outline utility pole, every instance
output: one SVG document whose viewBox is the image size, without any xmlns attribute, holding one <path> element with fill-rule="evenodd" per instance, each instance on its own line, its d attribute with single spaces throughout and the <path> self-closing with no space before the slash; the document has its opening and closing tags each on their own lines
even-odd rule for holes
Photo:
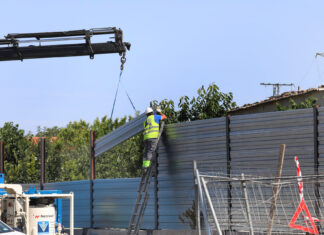
<svg viewBox="0 0 324 235">
<path fill-rule="evenodd" d="M 282 83 L 260 83 L 260 85 L 269 86 L 273 86 L 273 96 L 275 97 L 280 96 L 280 87 L 283 86 L 288 86 L 292 87 L 295 85 L 292 83 L 288 84 Z"/>
</svg>

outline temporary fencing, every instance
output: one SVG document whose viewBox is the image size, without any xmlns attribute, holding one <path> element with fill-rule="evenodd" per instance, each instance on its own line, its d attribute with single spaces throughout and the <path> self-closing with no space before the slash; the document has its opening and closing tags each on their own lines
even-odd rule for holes
<svg viewBox="0 0 324 235">
<path fill-rule="evenodd" d="M 238 175 L 232 174 L 229 178 L 225 169 L 215 169 L 207 171 L 202 171 L 196 170 L 196 174 L 198 181 L 200 196 L 200 204 L 204 212 L 205 226 L 210 235 L 216 230 L 218 234 L 235 234 L 238 232 L 246 232 L 250 234 L 267 234 L 270 221 L 270 212 L 273 201 L 275 187 L 279 188 L 275 205 L 274 218 L 272 225 L 272 234 L 305 234 L 305 232 L 313 234 L 319 234 L 319 230 L 324 227 L 324 214 L 319 208 L 324 202 L 324 198 L 315 196 L 314 185 L 324 183 L 324 175 L 314 175 L 302 176 L 301 171 L 297 157 L 296 156 L 297 172 L 297 176 L 286 176 L 280 177 L 279 184 L 276 177 L 267 177 L 255 175 Z M 324 189 L 320 193 L 324 193 Z"/>
<path fill-rule="evenodd" d="M 217 208 L 222 208 L 224 219 L 220 218 L 222 230 L 230 227 L 249 231 L 249 227 L 246 223 L 246 213 L 239 214 L 239 208 L 244 209 L 244 195 L 242 191 L 242 182 L 246 181 L 246 189 L 251 209 L 252 223 L 257 225 L 255 229 L 263 223 L 266 228 L 268 207 L 272 197 L 279 145 L 285 143 L 287 147 L 280 190 L 274 224 L 274 229 L 280 232 L 285 222 L 287 232 L 298 232 L 298 230 L 287 228 L 300 202 L 297 183 L 294 156 L 298 154 L 303 173 L 304 191 L 305 202 L 312 216 L 318 218 L 322 218 L 318 213 L 314 203 L 317 198 L 316 191 L 321 192 L 320 184 L 324 177 L 314 178 L 314 175 L 321 175 L 323 168 L 322 160 L 324 155 L 324 108 L 307 109 L 244 115 L 203 120 L 167 125 L 165 134 L 159 146 L 157 188 L 152 190 L 151 200 L 155 189 L 157 193 L 158 210 L 154 210 L 152 201 L 152 210 L 148 210 L 143 222 L 143 228 L 150 229 L 154 228 L 153 218 L 158 218 L 158 229 L 189 229 L 194 227 L 193 218 L 187 215 L 191 213 L 195 201 L 193 168 L 192 164 L 193 160 L 197 160 L 199 172 L 203 175 L 210 175 L 217 178 L 205 178 L 210 194 L 215 194 Z M 139 179 L 107 179 L 103 180 L 94 180 L 93 203 L 93 219 L 95 227 L 127 228 L 132 209 L 136 199 L 136 190 Z M 141 115 L 136 120 L 96 141 L 96 156 L 106 151 L 136 134 L 143 128 Z M 229 184 L 232 188 L 232 212 L 228 210 L 229 198 Z M 69 182 L 62 182 L 55 185 L 58 189 Z M 91 211 L 90 204 L 81 208 Z M 79 192 L 90 195 L 90 183 L 89 190 Z M 80 225 L 89 226 L 80 218 Z M 72 191 L 78 192 L 78 187 L 73 187 Z M 240 178 L 243 172 L 245 179 Z M 303 222 L 297 220 L 295 224 Z M 254 206 L 261 204 L 260 208 Z"/>
</svg>

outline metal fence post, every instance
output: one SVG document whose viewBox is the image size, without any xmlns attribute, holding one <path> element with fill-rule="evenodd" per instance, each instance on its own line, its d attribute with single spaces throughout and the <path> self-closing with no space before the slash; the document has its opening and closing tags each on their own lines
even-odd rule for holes
<svg viewBox="0 0 324 235">
<path fill-rule="evenodd" d="M 201 204 L 201 206 L 203 211 L 205 226 L 206 231 L 207 229 L 207 235 L 212 235 L 212 233 L 209 224 L 207 211 L 207 207 L 204 201 L 204 197 L 203 195 L 201 181 L 199 171 L 200 170 L 196 169 L 195 176 L 197 180 L 199 193 L 199 201 Z"/>
<path fill-rule="evenodd" d="M 193 163 L 193 167 L 194 173 L 193 171 L 194 178 L 194 182 L 195 200 L 195 212 L 196 226 L 195 228 L 198 233 L 198 235 L 201 235 L 200 216 L 200 210 L 199 199 L 198 184 L 196 176 L 197 164 L 196 160 L 194 160 Z"/>
<path fill-rule="evenodd" d="M 206 182 L 204 178 L 205 177 L 200 177 L 203 188 L 205 192 L 206 198 L 211 210 L 212 216 L 216 227 L 219 235 L 222 235 L 222 231 L 219 223 L 217 217 L 214 207 L 212 203 L 212 201 L 209 194 Z"/>
<path fill-rule="evenodd" d="M 318 113 L 319 115 L 318 109 L 318 105 L 316 105 L 313 109 L 313 118 L 314 132 L 313 130 L 314 136 L 314 140 L 313 138 L 314 144 L 314 174 L 318 176 L 318 175 L 319 175 L 319 144 L 318 135 L 319 137 L 318 130 Z M 315 212 L 318 219 L 320 216 L 320 194 L 319 190 L 320 184 L 318 181 L 318 177 L 314 185 L 314 191 L 316 199 L 315 202 Z M 320 229 L 319 222 L 316 222 L 317 228 Z"/>
<path fill-rule="evenodd" d="M 43 190 L 44 190 L 45 178 L 45 169 L 46 153 L 46 148 L 45 144 L 46 145 L 45 139 L 43 136 L 41 139 L 41 149 L 40 147 L 41 154 L 40 152 L 41 158 L 41 172 L 40 185 L 40 189 Z"/>
<path fill-rule="evenodd" d="M 3 141 L 0 141 L 0 173 L 4 174 L 4 167 L 5 151 L 5 145 Z"/>
<path fill-rule="evenodd" d="M 95 131 L 90 131 L 90 153 L 90 228 L 93 228 L 94 224 L 94 222 L 93 218 L 94 218 L 93 214 L 93 210 L 94 204 L 93 206 L 94 198 L 94 191 L 93 187 L 94 181 L 96 177 L 95 164 Z"/>
<path fill-rule="evenodd" d="M 269 215 L 270 221 L 269 220 L 267 235 L 271 235 L 272 233 L 273 226 L 275 213 L 278 195 L 279 193 L 279 186 L 280 180 L 282 173 L 282 171 L 284 160 L 286 145 L 281 143 L 279 157 L 278 162 L 276 180 L 275 178 L 275 183 L 273 191 L 273 196 L 274 194 L 271 204 L 270 211 Z"/>
<path fill-rule="evenodd" d="M 245 178 L 243 173 L 241 174 L 242 180 L 241 182 L 242 186 L 242 190 L 244 198 L 246 210 L 248 221 L 250 231 L 250 235 L 254 235 L 254 233 L 252 221 L 250 209 L 248 198 L 247 190 L 246 187 L 247 189 Z"/>
<path fill-rule="evenodd" d="M 158 230 L 159 228 L 159 204 L 158 199 L 159 201 L 158 194 L 158 149 L 156 149 L 155 154 L 155 162 L 154 166 L 155 170 L 154 190 L 155 206 L 154 204 L 155 224 L 155 230 Z"/>
<path fill-rule="evenodd" d="M 231 156 L 230 137 L 230 115 L 227 115 L 226 118 L 226 147 L 227 165 L 227 177 L 230 178 L 231 174 Z M 228 181 L 227 191 L 228 197 L 228 226 L 229 231 L 232 231 L 232 190 L 232 186 L 231 181 Z"/>
</svg>

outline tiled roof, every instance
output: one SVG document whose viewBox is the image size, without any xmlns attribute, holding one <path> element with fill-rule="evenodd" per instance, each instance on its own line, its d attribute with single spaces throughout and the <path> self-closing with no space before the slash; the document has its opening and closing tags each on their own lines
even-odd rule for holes
<svg viewBox="0 0 324 235">
<path fill-rule="evenodd" d="M 282 93 L 280 96 L 274 96 L 270 97 L 267 99 L 260 101 L 255 102 L 250 104 L 245 104 L 245 105 L 234 108 L 233 109 L 229 111 L 229 113 L 237 111 L 246 109 L 268 103 L 275 102 L 288 98 L 296 97 L 297 96 L 302 95 L 316 91 L 324 91 L 324 85 L 322 85 L 317 88 L 310 88 L 305 90 L 286 92 Z"/>
</svg>

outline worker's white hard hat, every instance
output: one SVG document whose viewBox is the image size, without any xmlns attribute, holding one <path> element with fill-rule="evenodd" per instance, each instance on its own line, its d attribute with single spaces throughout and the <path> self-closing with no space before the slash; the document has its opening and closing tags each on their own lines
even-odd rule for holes
<svg viewBox="0 0 324 235">
<path fill-rule="evenodd" d="M 158 113 L 161 113 L 162 111 L 160 107 L 157 107 L 156 110 Z"/>
<path fill-rule="evenodd" d="M 153 109 L 151 107 L 147 107 L 145 111 L 146 114 L 154 112 L 153 111 Z"/>
</svg>

